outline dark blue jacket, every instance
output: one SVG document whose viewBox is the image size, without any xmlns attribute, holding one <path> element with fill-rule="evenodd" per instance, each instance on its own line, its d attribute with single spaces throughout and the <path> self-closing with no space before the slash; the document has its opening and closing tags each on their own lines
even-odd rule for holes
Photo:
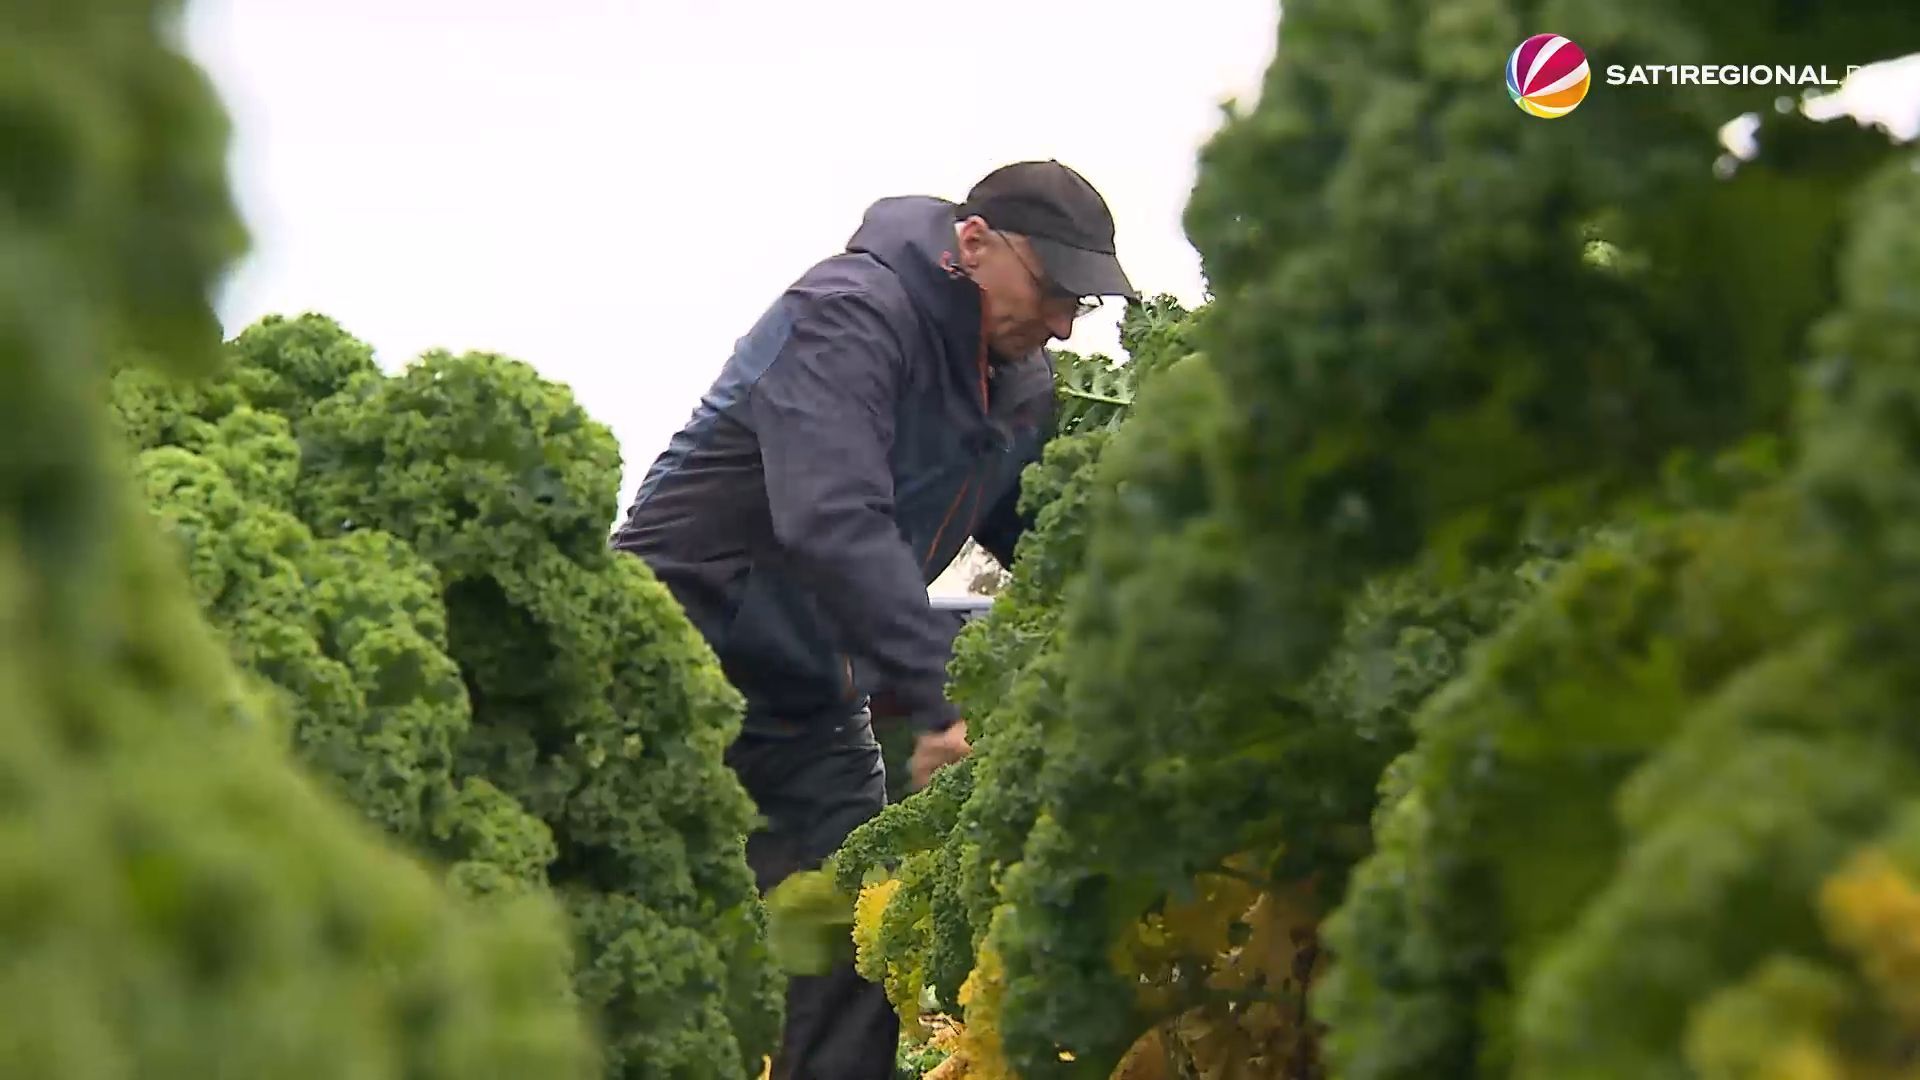
<svg viewBox="0 0 1920 1080">
<path fill-rule="evenodd" d="M 1004 363 L 991 360 L 982 341 L 979 288 L 951 267 L 955 245 L 953 203 L 927 197 L 901 197 L 874 203 L 844 252 L 814 265 L 775 301 L 741 340 L 696 411 L 643 480 L 614 545 L 642 557 L 682 604 L 748 702 L 748 724 L 800 725 L 841 721 L 881 687 L 924 729 L 943 728 L 955 718 L 943 691 L 954 622 L 930 606 L 926 589 L 971 535 L 1006 566 L 1024 524 L 1015 512 L 1020 471 L 1037 457 L 1052 424 L 1052 362 L 1044 351 Z"/>
</svg>

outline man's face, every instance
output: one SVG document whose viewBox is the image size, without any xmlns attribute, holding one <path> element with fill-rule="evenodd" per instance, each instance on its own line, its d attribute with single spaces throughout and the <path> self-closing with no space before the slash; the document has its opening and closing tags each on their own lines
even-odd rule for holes
<svg viewBox="0 0 1920 1080">
<path fill-rule="evenodd" d="M 959 229 L 960 260 L 982 292 L 987 344 L 1003 358 L 1018 359 L 1056 339 L 1068 340 L 1077 312 L 1077 298 L 1062 294 L 1045 276 L 1040 261 L 1024 237 L 989 228 L 982 218 L 968 218 Z"/>
</svg>

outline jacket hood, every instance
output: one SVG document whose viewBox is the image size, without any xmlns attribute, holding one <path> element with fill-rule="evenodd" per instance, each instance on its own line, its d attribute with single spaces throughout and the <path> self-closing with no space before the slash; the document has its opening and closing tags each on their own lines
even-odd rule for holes
<svg viewBox="0 0 1920 1080">
<path fill-rule="evenodd" d="M 868 209 L 860 226 L 846 244 L 848 252 L 871 254 L 899 278 L 915 306 L 934 321 L 950 349 L 971 364 L 978 339 L 981 310 L 979 290 L 967 277 L 947 268 L 953 263 L 956 244 L 953 213 L 957 204 L 928 196 L 902 196 L 879 200 Z"/>
<path fill-rule="evenodd" d="M 871 206 L 847 244 L 848 252 L 870 254 L 895 274 L 903 284 L 913 304 L 936 324 L 951 360 L 969 384 L 974 377 L 982 313 L 979 288 L 965 275 L 949 268 L 955 261 L 955 203 L 930 196 L 900 196 L 880 199 Z M 1003 388 L 1023 406 L 1052 390 L 1051 364 L 1043 349 L 1010 364 Z"/>
</svg>

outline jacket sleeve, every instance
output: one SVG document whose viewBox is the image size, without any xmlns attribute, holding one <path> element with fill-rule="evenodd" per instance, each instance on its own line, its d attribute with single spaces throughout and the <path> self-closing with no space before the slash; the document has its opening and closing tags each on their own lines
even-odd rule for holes
<svg viewBox="0 0 1920 1080">
<path fill-rule="evenodd" d="M 1031 525 L 1031 521 L 1019 512 L 1017 507 L 1022 489 L 1021 483 L 1017 480 L 985 516 L 973 534 L 975 539 L 1004 569 L 1011 570 L 1014 563 L 1014 554 L 1019 540 Z"/>
<path fill-rule="evenodd" d="M 949 635 L 942 616 L 931 607 L 918 563 L 896 526 L 890 458 L 895 400 L 904 360 L 896 337 L 871 302 L 855 293 L 822 295 L 792 294 L 793 318 L 788 338 L 747 396 L 748 411 L 758 436 L 774 537 L 856 652 L 872 661 L 912 722 L 924 731 L 943 730 L 959 718 L 945 695 Z"/>
</svg>

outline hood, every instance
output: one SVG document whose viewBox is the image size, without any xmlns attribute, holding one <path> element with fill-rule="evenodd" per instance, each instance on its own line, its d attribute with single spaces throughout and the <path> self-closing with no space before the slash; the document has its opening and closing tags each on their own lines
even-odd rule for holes
<svg viewBox="0 0 1920 1080">
<path fill-rule="evenodd" d="M 878 200 L 868 209 L 860 226 L 846 244 L 848 252 L 870 254 L 900 278 L 913 304 L 938 326 L 950 360 L 970 386 L 977 377 L 981 309 L 979 289 L 969 279 L 946 268 L 955 256 L 955 203 L 929 196 L 901 196 Z M 1037 396 L 1050 393 L 1052 385 L 1051 365 L 1043 349 L 1006 366 L 996 380 L 1015 406 L 1028 407 Z"/>
<path fill-rule="evenodd" d="M 848 252 L 870 254 L 900 278 L 913 304 L 937 325 L 952 357 L 971 367 L 977 347 L 981 312 L 979 290 L 970 280 L 946 269 L 955 250 L 953 203 L 933 197 L 907 196 L 882 199 L 871 206 L 847 245 Z"/>
</svg>

